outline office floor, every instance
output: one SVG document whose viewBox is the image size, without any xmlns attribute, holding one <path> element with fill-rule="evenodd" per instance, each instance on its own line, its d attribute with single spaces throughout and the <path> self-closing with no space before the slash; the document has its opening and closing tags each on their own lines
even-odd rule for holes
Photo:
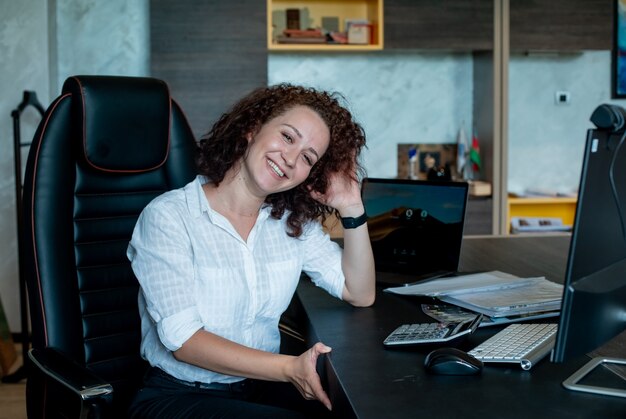
<svg viewBox="0 0 626 419">
<path fill-rule="evenodd" d="M 0 419 L 26 419 L 25 390 L 26 392 L 26 380 L 23 380 L 17 383 L 4 383 L 0 382 Z M 17 360 L 9 373 L 13 372 L 22 365 L 21 347 L 18 343 L 16 350 L 19 355 Z"/>
</svg>

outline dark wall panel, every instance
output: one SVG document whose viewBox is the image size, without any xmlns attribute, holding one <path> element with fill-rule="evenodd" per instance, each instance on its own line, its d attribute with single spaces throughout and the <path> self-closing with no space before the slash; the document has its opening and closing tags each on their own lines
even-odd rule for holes
<svg viewBox="0 0 626 419">
<path fill-rule="evenodd" d="M 254 88 L 267 85 L 266 10 L 266 2 L 257 0 L 150 0 L 151 76 L 165 80 L 169 85 L 173 96 L 185 112 L 197 138 L 208 131 L 215 120 L 239 98 Z"/>
<path fill-rule="evenodd" d="M 512 51 L 570 51 L 593 50 L 610 50 L 612 45 L 613 21 L 613 10 L 614 0 L 510 0 L 510 45 Z"/>
<path fill-rule="evenodd" d="M 493 0 L 385 0 L 384 6 L 385 20 L 385 49 L 433 49 L 456 50 L 491 50 L 493 46 Z"/>
</svg>

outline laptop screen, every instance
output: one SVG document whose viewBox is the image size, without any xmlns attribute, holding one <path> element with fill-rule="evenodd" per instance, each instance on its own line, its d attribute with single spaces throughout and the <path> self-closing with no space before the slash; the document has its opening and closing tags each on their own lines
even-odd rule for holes
<svg viewBox="0 0 626 419">
<path fill-rule="evenodd" d="M 377 271 L 422 275 L 440 271 L 454 272 L 458 268 L 469 185 L 464 182 L 458 182 L 365 178 L 362 184 L 362 197 L 368 216 L 368 225 Z"/>
</svg>

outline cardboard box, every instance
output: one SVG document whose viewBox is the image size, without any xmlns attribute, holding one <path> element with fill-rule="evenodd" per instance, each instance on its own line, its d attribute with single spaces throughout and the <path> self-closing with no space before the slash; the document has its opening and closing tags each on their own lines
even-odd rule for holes
<svg viewBox="0 0 626 419">
<path fill-rule="evenodd" d="M 492 188 L 490 183 L 483 181 L 470 180 L 472 181 L 468 181 L 469 185 L 469 194 L 472 196 L 492 196 Z"/>
<path fill-rule="evenodd" d="M 349 26 L 348 32 L 348 44 L 369 44 L 370 42 L 371 25 L 367 24 L 354 23 Z"/>
</svg>

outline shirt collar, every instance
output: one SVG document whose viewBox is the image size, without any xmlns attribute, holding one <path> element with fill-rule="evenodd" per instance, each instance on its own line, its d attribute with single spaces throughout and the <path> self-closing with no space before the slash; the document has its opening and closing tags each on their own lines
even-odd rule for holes
<svg viewBox="0 0 626 419">
<path fill-rule="evenodd" d="M 202 186 L 210 181 L 206 176 L 201 175 L 197 175 L 194 180 L 184 187 L 189 213 L 195 218 L 201 217 L 203 213 L 207 213 L 211 220 L 213 211 L 206 197 Z M 268 218 L 271 212 L 271 205 L 264 205 L 261 209 L 256 223 L 263 221 Z"/>
<path fill-rule="evenodd" d="M 195 179 L 183 188 L 188 209 L 190 215 L 195 218 L 199 218 L 203 212 L 208 212 L 210 208 L 204 194 L 202 187 L 208 181 L 206 177 L 198 174 Z"/>
</svg>

